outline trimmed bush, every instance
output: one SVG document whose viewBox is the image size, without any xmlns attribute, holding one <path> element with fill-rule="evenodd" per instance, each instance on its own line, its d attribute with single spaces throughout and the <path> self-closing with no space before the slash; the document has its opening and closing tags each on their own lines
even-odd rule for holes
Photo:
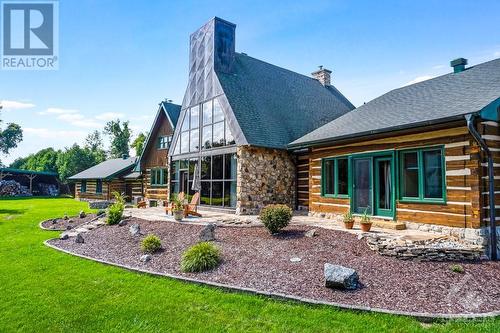
<svg viewBox="0 0 500 333">
<path fill-rule="evenodd" d="M 292 209 L 285 205 L 279 204 L 274 205 L 269 205 L 263 208 L 260 213 L 260 218 L 264 225 L 268 230 L 271 234 L 275 234 L 288 225 L 292 217 Z"/>
<path fill-rule="evenodd" d="M 155 235 L 147 235 L 141 242 L 141 248 L 142 252 L 151 254 L 156 252 L 161 249 L 161 242 L 159 238 Z"/>
<path fill-rule="evenodd" d="M 220 262 L 220 251 L 216 246 L 211 243 L 207 242 L 201 242 L 187 249 L 182 255 L 181 268 L 182 272 L 200 272 L 212 269 L 218 266 Z"/>
<path fill-rule="evenodd" d="M 120 203 L 117 202 L 110 206 L 109 208 L 107 217 L 106 222 L 109 225 L 113 225 L 117 224 L 121 221 L 123 214 L 124 209 L 124 205 Z"/>
<path fill-rule="evenodd" d="M 453 264 L 455 265 L 451 265 L 450 268 L 451 271 L 457 273 L 464 273 L 465 271 L 465 270 L 462 265 L 457 264 Z"/>
</svg>

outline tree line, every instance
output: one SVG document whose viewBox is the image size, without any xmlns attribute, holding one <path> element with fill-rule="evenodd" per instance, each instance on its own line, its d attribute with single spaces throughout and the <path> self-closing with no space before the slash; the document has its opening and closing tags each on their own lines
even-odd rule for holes
<svg viewBox="0 0 500 333">
<path fill-rule="evenodd" d="M 42 149 L 36 153 L 17 159 L 11 163 L 9 167 L 14 168 L 38 171 L 48 171 L 57 172 L 62 181 L 66 181 L 71 176 L 93 166 L 100 163 L 109 158 L 120 158 L 124 155 L 129 155 L 131 147 L 135 150 L 138 157 L 142 152 L 146 137 L 145 133 L 140 133 L 135 140 L 131 143 L 132 132 L 128 121 L 122 122 L 118 119 L 108 122 L 102 131 L 95 130 L 88 135 L 82 145 L 75 143 L 70 147 L 58 150 L 51 148 Z M 110 138 L 110 149 L 105 151 L 104 144 L 104 134 Z M 13 148 L 22 140 L 22 131 L 21 133 L 21 139 L 17 141 Z"/>
</svg>

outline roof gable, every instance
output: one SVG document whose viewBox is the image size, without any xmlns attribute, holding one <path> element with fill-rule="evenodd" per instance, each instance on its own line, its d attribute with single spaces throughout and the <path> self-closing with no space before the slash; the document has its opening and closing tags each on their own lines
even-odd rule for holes
<svg viewBox="0 0 500 333">
<path fill-rule="evenodd" d="M 290 147 L 297 147 L 324 141 L 330 141 L 376 133 L 419 126 L 461 118 L 466 114 L 479 112 L 492 103 L 500 98 L 500 58 L 471 67 L 459 73 L 451 73 L 425 81 L 393 90 L 371 101 L 292 142 Z"/>
<path fill-rule="evenodd" d="M 325 87 L 314 79 L 242 54 L 236 54 L 231 73 L 217 72 L 217 76 L 237 122 L 248 144 L 274 148 L 285 148 L 287 144 L 308 132 L 352 110 L 354 106 L 333 86 Z"/>
</svg>

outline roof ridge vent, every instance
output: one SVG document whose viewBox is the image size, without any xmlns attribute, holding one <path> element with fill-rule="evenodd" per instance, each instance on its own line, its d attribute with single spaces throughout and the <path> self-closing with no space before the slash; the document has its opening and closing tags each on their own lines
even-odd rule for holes
<svg viewBox="0 0 500 333">
<path fill-rule="evenodd" d="M 450 62 L 450 66 L 453 67 L 454 71 L 454 73 L 459 73 L 465 70 L 465 67 L 468 63 L 467 59 L 463 58 L 458 58 L 456 59 L 455 59 Z"/>
</svg>

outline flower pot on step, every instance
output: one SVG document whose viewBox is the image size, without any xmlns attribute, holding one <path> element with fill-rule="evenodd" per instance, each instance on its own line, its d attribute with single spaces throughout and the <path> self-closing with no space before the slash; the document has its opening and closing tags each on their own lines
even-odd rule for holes
<svg viewBox="0 0 500 333">
<path fill-rule="evenodd" d="M 353 229 L 354 223 L 354 221 L 344 221 L 345 230 L 346 229 Z"/>
<path fill-rule="evenodd" d="M 361 230 L 364 232 L 369 232 L 371 228 L 372 224 L 373 223 L 361 223 L 360 226 L 361 226 Z"/>
<path fill-rule="evenodd" d="M 182 221 L 182 220 L 184 217 L 184 211 L 182 210 L 176 210 L 178 211 L 173 211 L 174 219 L 177 221 Z"/>
</svg>

